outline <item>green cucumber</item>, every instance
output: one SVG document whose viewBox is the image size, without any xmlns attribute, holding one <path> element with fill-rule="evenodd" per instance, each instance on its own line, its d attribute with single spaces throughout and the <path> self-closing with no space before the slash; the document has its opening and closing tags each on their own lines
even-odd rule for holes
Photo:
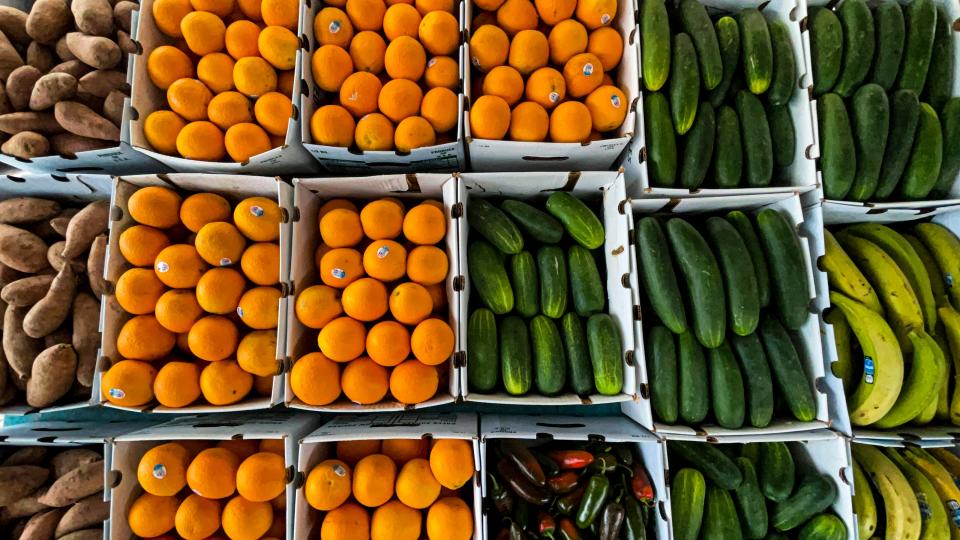
<svg viewBox="0 0 960 540">
<path fill-rule="evenodd" d="M 684 138 L 682 158 L 680 172 L 680 186 L 689 189 L 697 189 L 703 183 L 708 173 L 712 158 L 714 142 L 716 135 L 716 120 L 714 110 L 711 104 L 707 101 L 700 103 L 697 116 L 692 128 Z"/>
<path fill-rule="evenodd" d="M 810 298 L 806 260 L 803 253 L 803 248 L 793 223 L 782 213 L 768 207 L 759 213 L 756 220 L 758 233 L 766 254 L 771 278 L 772 299 L 777 312 L 785 326 L 792 330 L 798 329 L 807 321 Z"/>
<path fill-rule="evenodd" d="M 873 197 L 878 200 L 886 200 L 891 196 L 899 183 L 910 156 L 920 115 L 920 103 L 916 93 L 911 90 L 897 90 L 890 98 L 891 117 L 889 135 L 884 153 L 878 185 Z"/>
<path fill-rule="evenodd" d="M 667 446 L 692 466 L 702 472 L 705 477 L 721 488 L 727 490 L 737 489 L 742 481 L 742 474 L 735 462 L 722 451 L 712 444 L 676 440 L 671 440 Z"/>
<path fill-rule="evenodd" d="M 839 78 L 841 69 L 843 49 L 843 28 L 838 17 L 832 10 L 822 7 L 815 7 L 810 9 L 808 18 L 809 24 L 811 58 L 813 69 L 814 89 L 814 96 L 820 96 L 831 91 Z"/>
<path fill-rule="evenodd" d="M 547 199 L 545 205 L 547 212 L 560 221 L 568 235 L 577 243 L 590 250 L 597 249 L 603 245 L 605 237 L 605 232 L 602 224 L 596 214 L 582 201 L 569 193 L 557 191 L 551 194 Z"/>
<path fill-rule="evenodd" d="M 770 184 L 773 172 L 773 149 L 769 125 L 762 102 L 754 95 L 745 91 L 739 91 L 736 97 L 736 108 L 739 116 L 743 151 L 744 155 L 744 174 L 747 187 L 765 187 Z"/>
<path fill-rule="evenodd" d="M 522 395 L 528 393 L 533 383 L 533 362 L 531 354 L 531 345 L 527 326 L 521 317 L 514 316 L 507 316 L 501 320 L 499 329 L 500 345 L 501 375 L 504 387 L 508 394 L 515 395 Z"/>
<path fill-rule="evenodd" d="M 673 512 L 673 539 L 678 540 L 697 540 L 701 528 L 706 494 L 706 484 L 703 474 L 695 468 L 683 468 L 674 475 L 670 484 L 670 491 L 671 505 Z"/>
<path fill-rule="evenodd" d="M 776 106 L 767 104 L 766 112 L 770 130 L 773 153 L 773 164 L 779 168 L 786 168 L 794 163 L 796 151 L 796 138 L 795 129 L 789 107 L 785 105 Z"/>
<path fill-rule="evenodd" d="M 742 520 L 744 537 L 751 539 L 762 539 L 768 531 L 768 518 L 766 502 L 761 492 L 757 475 L 753 462 L 749 459 L 744 457 L 738 457 L 736 463 L 742 472 L 743 480 L 734 493 L 734 498 Z"/>
<path fill-rule="evenodd" d="M 954 78 L 954 49 L 951 26 L 947 15 L 942 6 L 938 6 L 935 33 L 931 54 L 931 58 L 923 93 L 923 99 L 927 102 L 937 111 L 941 111 L 944 105 L 952 95 Z"/>
<path fill-rule="evenodd" d="M 905 25 L 903 12 L 898 2 L 884 2 L 875 8 L 873 12 L 876 34 L 876 53 L 871 80 L 882 87 L 886 91 L 890 91 L 893 87 L 898 75 L 903 53 L 905 37 Z"/>
<path fill-rule="evenodd" d="M 697 54 L 690 36 L 685 33 L 678 33 L 673 38 L 673 53 L 671 75 L 668 82 L 672 121 L 677 134 L 682 135 L 691 129 L 696 117 L 699 101 L 700 83 L 700 77 L 697 64 Z"/>
<path fill-rule="evenodd" d="M 769 24 L 769 30 L 773 53 L 773 68 L 771 81 L 766 96 L 769 103 L 773 105 L 786 105 L 792 96 L 797 85 L 797 71 L 795 54 L 791 43 L 789 29 L 784 21 L 776 20 Z"/>
<path fill-rule="evenodd" d="M 496 322 L 493 312 L 486 308 L 478 308 L 470 315 L 468 323 L 467 373 L 470 389 L 479 392 L 489 392 L 494 389 L 498 380 L 499 362 L 499 347 Z"/>
<path fill-rule="evenodd" d="M 586 331 L 590 357 L 593 368 L 594 381 L 598 393 L 602 395 L 617 395 L 622 391 L 624 375 L 623 358 L 623 348 L 619 330 L 611 315 L 604 313 L 599 313 L 590 316 L 587 321 Z"/>
<path fill-rule="evenodd" d="M 724 101 L 728 94 L 739 63 L 741 44 L 739 26 L 736 20 L 730 16 L 723 16 L 716 21 L 714 25 L 721 57 L 723 70 L 720 83 L 708 93 L 710 103 L 717 109 Z"/>
<path fill-rule="evenodd" d="M 469 276 L 472 281 L 473 287 L 482 302 L 496 314 L 501 315 L 510 312 L 514 306 L 514 296 L 501 255 L 493 245 L 483 240 L 475 240 L 468 245 L 468 262 Z"/>
<path fill-rule="evenodd" d="M 527 251 L 523 251 L 511 257 L 510 266 L 512 287 L 515 297 L 514 307 L 519 314 L 526 318 L 530 318 L 540 312 L 539 300 L 540 296 L 536 263 L 532 254 Z"/>
<path fill-rule="evenodd" d="M 672 218 L 666 224 L 667 235 L 675 261 L 685 281 L 689 303 L 692 313 L 694 331 L 699 341 L 707 348 L 714 348 L 720 345 L 724 339 L 726 323 L 726 310 L 723 283 L 718 264 L 707 243 L 697 230 L 685 220 L 678 218 Z"/>
<path fill-rule="evenodd" d="M 568 278 L 566 261 L 562 248 L 553 246 L 541 246 L 537 252 L 537 268 L 539 272 L 540 296 L 540 306 L 543 314 L 555 319 L 562 317 L 567 310 L 568 284 Z"/>
<path fill-rule="evenodd" d="M 937 15 L 937 11 L 933 0 L 915 0 L 906 6 L 904 11 L 906 28 L 905 48 L 897 85 L 898 89 L 911 89 L 919 95 L 924 87 L 928 72 L 934 43 Z"/>
<path fill-rule="evenodd" d="M 521 201 L 508 199 L 503 201 L 501 208 L 522 230 L 538 242 L 552 244 L 558 243 L 562 239 L 564 230 L 561 223 L 545 212 L 526 203 Z"/>
<path fill-rule="evenodd" d="M 752 220 L 743 211 L 735 210 L 727 213 L 726 218 L 736 229 L 747 248 L 753 265 L 758 287 L 758 296 L 761 307 L 766 307 L 770 301 L 770 279 L 765 254 Z"/>
<path fill-rule="evenodd" d="M 574 308 L 579 315 L 585 317 L 603 310 L 605 303 L 605 289 L 593 255 L 587 250 L 577 244 L 569 247 L 567 259 L 569 282 Z"/>
<path fill-rule="evenodd" d="M 740 540 L 744 538 L 732 497 L 729 492 L 714 485 L 708 485 L 704 513 L 701 539 L 706 540 Z"/>
<path fill-rule="evenodd" d="M 689 35 L 693 42 L 700 65 L 701 79 L 706 90 L 711 90 L 719 84 L 723 76 L 723 65 L 716 31 L 704 5 L 697 0 L 681 0 L 679 5 L 681 22 L 685 32 Z"/>
<path fill-rule="evenodd" d="M 651 406 L 656 419 L 667 424 L 675 424 L 678 416 L 678 367 L 677 354 L 674 339 L 674 334 L 664 326 L 654 326 L 649 329 L 647 336 L 649 349 L 648 362 Z"/>
<path fill-rule="evenodd" d="M 722 427 L 729 429 L 739 429 L 743 425 L 745 417 L 745 398 L 743 381 L 739 366 L 728 343 L 724 342 L 720 346 L 708 351 L 712 409 L 717 423 Z"/>
<path fill-rule="evenodd" d="M 561 327 L 565 351 L 568 364 L 568 377 L 571 389 L 578 395 L 585 396 L 592 394 L 594 390 L 593 373 L 586 337 L 581 319 L 573 312 L 565 314 L 561 320 Z"/>
<path fill-rule="evenodd" d="M 534 364 L 534 382 L 539 393 L 543 395 L 554 395 L 563 390 L 566 380 L 566 360 L 564 356 L 564 348 L 560 334 L 553 320 L 543 315 L 538 315 L 530 321 L 530 332 Z"/>
<path fill-rule="evenodd" d="M 749 410 L 749 418 L 751 426 L 761 428 L 768 426 L 772 419 L 774 410 L 773 384 L 769 366 L 762 344 L 756 333 L 745 336 L 731 336 L 730 341 L 733 349 L 740 362 L 746 385 L 746 399 Z"/>
<path fill-rule="evenodd" d="M 679 335 L 677 339 L 679 406 L 679 417 L 686 425 L 695 425 L 703 422 L 709 411 L 710 398 L 709 393 L 707 362 L 702 347 L 693 332 L 688 331 Z"/>
<path fill-rule="evenodd" d="M 799 534 L 798 540 L 846 540 L 848 536 L 847 528 L 841 519 L 836 516 L 831 514 L 821 514 L 814 517 L 804 525 Z"/>
<path fill-rule="evenodd" d="M 670 106 L 665 96 L 657 91 L 646 95 L 644 99 L 644 112 L 646 143 L 648 166 L 651 184 L 656 187 L 673 187 L 677 180 L 677 143 L 670 111 Z"/>
<path fill-rule="evenodd" d="M 911 154 L 899 187 L 899 192 L 905 200 L 917 200 L 925 198 L 931 192 L 938 180 L 943 156 L 943 137 L 939 119 L 935 111 L 929 104 L 921 103 L 918 123 Z"/>
<path fill-rule="evenodd" d="M 938 198 L 947 198 L 955 181 L 960 173 L 960 97 L 949 98 L 940 114 L 943 142 L 943 153 L 940 173 L 932 195 Z"/>
<path fill-rule="evenodd" d="M 742 148 L 739 117 L 734 109 L 726 105 L 722 105 L 717 112 L 717 127 L 713 169 L 716 186 L 720 188 L 733 188 L 738 186 L 741 180 L 743 164 L 743 152 Z"/>
<path fill-rule="evenodd" d="M 842 68 L 838 79 L 832 91 L 845 98 L 851 96 L 854 92 L 864 81 L 869 73 L 873 61 L 875 45 L 875 33 L 873 16 L 865 0 L 845 0 L 837 10 L 838 16 L 842 25 L 844 42 Z"/>
<path fill-rule="evenodd" d="M 722 273 L 727 301 L 727 312 L 731 331 L 735 334 L 742 336 L 751 334 L 756 329 L 760 315 L 759 295 L 756 277 L 748 249 L 736 229 L 725 218 L 713 216 L 705 221 L 706 235 L 713 248 Z"/>
<path fill-rule="evenodd" d="M 467 218 L 470 226 L 503 253 L 508 254 L 517 254 L 523 249 L 523 237 L 520 231 L 510 218 L 498 208 L 485 199 L 473 197 L 467 205 Z"/>
<path fill-rule="evenodd" d="M 660 221 L 652 216 L 639 219 L 636 229 L 636 247 L 640 277 L 645 294 L 658 318 L 674 333 L 683 333 L 688 328 L 684 306 L 669 246 Z"/>
<path fill-rule="evenodd" d="M 759 331 L 774 380 L 793 417 L 797 420 L 803 422 L 812 422 L 817 416 L 815 391 L 788 333 L 776 318 L 769 317 L 760 322 Z"/>
<path fill-rule="evenodd" d="M 831 477 L 825 474 L 812 473 L 802 479 L 795 492 L 787 500 L 774 504 L 771 523 L 776 530 L 783 532 L 793 530 L 800 526 L 814 516 L 829 508 L 834 502 L 837 496 L 837 489 Z"/>
<path fill-rule="evenodd" d="M 757 469 L 759 473 L 761 490 L 766 498 L 775 502 L 786 501 L 793 492 L 795 483 L 796 467 L 788 445 L 783 442 L 770 442 L 759 445 L 759 458 Z"/>
<path fill-rule="evenodd" d="M 671 46 L 670 39 L 671 34 L 670 29 L 669 17 L 664 0 L 651 0 L 642 2 L 640 6 L 640 22 L 642 61 L 642 76 L 645 88 L 649 91 L 654 92 L 660 90 L 667 81 L 670 71 Z"/>
<path fill-rule="evenodd" d="M 755 94 L 763 94 L 769 89 L 773 73 L 773 50 L 770 34 L 766 20 L 761 12 L 755 8 L 746 8 L 740 11 L 739 18 L 741 41 L 743 71 L 749 91 Z"/>
<path fill-rule="evenodd" d="M 857 168 L 853 183 L 846 199 L 860 202 L 869 200 L 878 186 L 883 154 L 886 146 L 889 127 L 890 111 L 886 93 L 880 85 L 871 83 L 861 86 L 854 94 L 852 100 L 852 122 L 856 152 L 856 160 Z"/>
</svg>

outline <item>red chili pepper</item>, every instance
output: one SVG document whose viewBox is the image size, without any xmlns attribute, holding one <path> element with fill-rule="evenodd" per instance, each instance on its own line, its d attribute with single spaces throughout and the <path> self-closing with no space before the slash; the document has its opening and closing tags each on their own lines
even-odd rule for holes
<svg viewBox="0 0 960 540">
<path fill-rule="evenodd" d="M 573 490 L 577 485 L 579 478 L 578 474 L 573 471 L 568 471 L 559 474 L 548 479 L 547 482 L 548 486 L 553 493 L 560 494 L 566 494 Z"/>
<path fill-rule="evenodd" d="M 548 453 L 548 456 L 558 464 L 561 470 L 575 470 L 582 469 L 590 465 L 594 461 L 594 457 L 590 452 L 579 450 L 555 450 Z"/>
<path fill-rule="evenodd" d="M 549 514 L 545 512 L 540 512 L 538 518 L 538 530 L 541 535 L 552 539 L 556 528 L 556 523 L 553 517 Z"/>
<path fill-rule="evenodd" d="M 633 464 L 633 472 L 631 480 L 631 490 L 634 496 L 638 501 L 648 505 L 653 503 L 654 499 L 654 489 L 652 484 L 642 462 L 638 460 Z"/>
<path fill-rule="evenodd" d="M 580 540 L 580 535 L 578 530 L 572 521 L 567 518 L 560 519 L 559 526 L 560 536 L 562 540 Z"/>
</svg>

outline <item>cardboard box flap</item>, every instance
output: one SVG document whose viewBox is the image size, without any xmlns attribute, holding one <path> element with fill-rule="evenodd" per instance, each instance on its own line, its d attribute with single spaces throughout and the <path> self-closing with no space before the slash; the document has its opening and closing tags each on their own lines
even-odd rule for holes
<svg viewBox="0 0 960 540">
<path fill-rule="evenodd" d="M 360 415 L 339 415 L 303 439 L 302 443 L 309 443 L 346 440 L 359 440 L 401 438 L 418 438 L 427 435 L 437 438 L 450 438 L 473 439 L 478 437 L 478 419 L 476 413 L 410 413 Z"/>
<path fill-rule="evenodd" d="M 637 424 L 624 417 L 535 416 L 516 416 L 484 415 L 481 419 L 481 435 L 483 439 L 512 438 L 572 440 L 608 440 L 612 442 L 637 442 L 658 440 L 655 436 Z"/>
<path fill-rule="evenodd" d="M 156 425 L 117 437 L 117 442 L 126 441 L 173 440 L 180 439 L 222 440 L 235 439 L 281 439 L 292 433 L 310 429 L 319 418 L 314 415 L 277 410 L 252 413 L 198 415 L 184 416 Z"/>
<path fill-rule="evenodd" d="M 72 445 L 103 444 L 106 440 L 135 431 L 149 428 L 153 424 L 149 422 L 128 422 L 120 421 L 102 422 L 42 421 L 9 426 L 0 429 L 0 443 L 4 444 L 27 445 Z"/>
<path fill-rule="evenodd" d="M 537 189 L 544 198 L 554 191 L 567 191 L 581 196 L 593 194 L 598 198 L 602 195 L 602 191 L 614 182 L 620 173 L 616 171 L 605 171 L 601 172 L 526 172 L 519 174 L 501 173 L 487 174 L 465 173 L 460 176 L 467 191 L 477 190 L 490 195 L 529 198 L 532 189 Z"/>
<path fill-rule="evenodd" d="M 75 175 L 33 174 L 17 171 L 16 173 L 0 176 L 0 199 L 25 196 L 54 198 L 60 200 L 69 200 L 81 202 L 107 198 L 110 196 L 110 177 L 105 175 Z"/>
<path fill-rule="evenodd" d="M 305 187 L 321 198 L 344 197 L 372 198 L 381 197 L 386 193 L 394 195 L 415 194 L 424 194 L 432 196 L 440 196 L 443 183 L 451 179 L 451 174 L 424 173 L 399 174 L 370 177 L 307 178 L 294 178 L 294 183 Z"/>
</svg>

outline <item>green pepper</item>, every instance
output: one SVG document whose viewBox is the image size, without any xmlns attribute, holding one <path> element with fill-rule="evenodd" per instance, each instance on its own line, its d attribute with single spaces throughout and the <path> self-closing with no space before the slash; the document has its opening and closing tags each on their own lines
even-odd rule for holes
<svg viewBox="0 0 960 540">
<path fill-rule="evenodd" d="M 601 453 L 596 455 L 595 460 L 590 466 L 590 470 L 593 472 L 605 474 L 610 472 L 616 469 L 618 462 L 617 458 L 611 453 Z"/>
<path fill-rule="evenodd" d="M 586 529 L 592 524 L 602 509 L 607 498 L 610 488 L 610 483 L 608 478 L 602 474 L 597 473 L 591 476 L 587 483 L 583 498 L 580 502 L 576 516 L 576 525 L 581 529 Z"/>
<path fill-rule="evenodd" d="M 647 540 L 644 514 L 640 504 L 634 497 L 624 497 L 625 518 L 624 522 L 625 540 Z"/>
<path fill-rule="evenodd" d="M 615 444 L 613 447 L 613 452 L 621 463 L 628 466 L 632 465 L 634 458 L 632 449 L 625 442 L 620 444 Z"/>
<path fill-rule="evenodd" d="M 529 504 L 522 499 L 516 501 L 514 511 L 512 516 L 514 524 L 518 525 L 523 530 L 527 530 L 531 521 L 531 513 Z"/>
<path fill-rule="evenodd" d="M 515 522 L 511 522 L 509 530 L 509 540 L 526 540 L 522 528 Z"/>
</svg>

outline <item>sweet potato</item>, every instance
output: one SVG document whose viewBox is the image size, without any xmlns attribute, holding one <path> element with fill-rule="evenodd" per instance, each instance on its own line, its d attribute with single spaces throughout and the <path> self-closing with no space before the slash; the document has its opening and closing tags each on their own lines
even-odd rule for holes
<svg viewBox="0 0 960 540">
<path fill-rule="evenodd" d="M 71 344 L 72 338 L 72 321 L 68 319 L 59 327 L 51 333 L 44 337 L 44 348 L 47 349 L 59 344 Z"/>
<path fill-rule="evenodd" d="M 37 0 L 32 7 L 26 21 L 26 31 L 34 40 L 44 44 L 54 43 L 67 32 L 73 22 L 66 0 Z"/>
<path fill-rule="evenodd" d="M 46 244 L 36 235 L 20 228 L 0 223 L 0 262 L 22 272 L 35 273 L 49 266 L 46 257 Z"/>
<path fill-rule="evenodd" d="M 26 56 L 26 63 L 35 67 L 43 73 L 47 73 L 51 68 L 60 61 L 55 55 L 51 48 L 35 41 L 31 41 L 27 49 Z"/>
<path fill-rule="evenodd" d="M 50 69 L 50 73 L 66 73 L 71 75 L 78 79 L 88 73 L 93 71 L 93 68 L 76 59 L 72 59 L 70 60 L 66 60 Z"/>
<path fill-rule="evenodd" d="M 123 87 L 126 83 L 126 75 L 124 72 L 115 70 L 95 70 L 83 76 L 79 81 L 78 92 L 82 94 L 90 94 L 102 98 L 107 96 L 110 92 Z"/>
<path fill-rule="evenodd" d="M 55 536 L 59 538 L 69 533 L 100 524 L 109 517 L 110 504 L 102 499 L 102 495 L 93 495 L 79 501 L 68 510 L 62 517 L 56 528 Z"/>
<path fill-rule="evenodd" d="M 26 398 L 28 404 L 33 407 L 40 408 L 50 406 L 69 392 L 76 377 L 77 361 L 77 356 L 71 345 L 64 343 L 51 346 L 40 353 L 33 364 L 31 376 L 27 383 Z"/>
<path fill-rule="evenodd" d="M 80 466 L 58 478 L 50 487 L 47 493 L 38 500 L 42 503 L 57 508 L 66 506 L 103 490 L 104 486 L 104 476 L 103 467 L 105 462 L 101 459 Z"/>
<path fill-rule="evenodd" d="M 54 50 L 58 58 L 65 62 L 65 61 L 76 60 L 76 56 L 71 52 L 67 46 L 66 40 L 66 36 L 65 34 L 59 38 L 54 45 Z"/>
<path fill-rule="evenodd" d="M 53 200 L 35 197 L 17 197 L 0 201 L 0 223 L 15 224 L 31 223 L 50 219 L 60 214 L 61 210 L 60 204 Z"/>
<path fill-rule="evenodd" d="M 57 102 L 72 98 L 78 90 L 78 82 L 76 78 L 69 74 L 65 73 L 48 73 L 36 81 L 29 99 L 29 106 L 31 110 L 38 111 L 48 109 L 54 106 Z"/>
<path fill-rule="evenodd" d="M 57 122 L 68 132 L 85 137 L 120 142 L 120 128 L 90 108 L 78 102 L 72 101 L 61 101 L 55 105 L 54 112 Z"/>
<path fill-rule="evenodd" d="M 89 35 L 100 36 L 108 36 L 113 32 L 114 24 L 113 15 L 113 9 L 110 3 L 106 0 L 72 0 L 71 4 L 71 8 L 77 28 L 82 32 Z"/>
<path fill-rule="evenodd" d="M 50 224 L 53 230 L 62 237 L 66 237 L 66 232 L 70 219 L 80 211 L 76 208 L 65 208 L 58 215 L 50 220 Z"/>
<path fill-rule="evenodd" d="M 103 528 L 95 528 L 93 529 L 86 529 L 70 533 L 59 538 L 56 540 L 101 540 L 103 536 Z"/>
<path fill-rule="evenodd" d="M 48 451 L 46 447 L 38 446 L 25 447 L 20 448 L 3 460 L 0 466 L 33 465 L 40 466 L 47 455 Z"/>
<path fill-rule="evenodd" d="M 49 476 L 49 470 L 43 467 L 28 465 L 0 467 L 0 506 L 4 506 L 20 499 L 34 492 L 43 485 Z"/>
<path fill-rule="evenodd" d="M 99 235 L 92 244 L 88 255 L 87 264 L 87 270 L 89 285 L 94 294 L 99 297 L 108 293 L 109 288 L 104 277 L 105 259 L 108 240 L 106 235 Z"/>
<path fill-rule="evenodd" d="M 72 265 L 67 264 L 61 269 L 51 284 L 50 288 L 44 298 L 39 301 L 31 307 L 24 318 L 23 325 L 24 333 L 33 338 L 41 338 L 49 334 L 58 328 L 70 313 L 77 283 L 77 277 Z"/>
<path fill-rule="evenodd" d="M 77 377 L 78 382 L 87 387 L 91 386 L 101 338 L 99 328 L 100 302 L 90 294 L 82 292 L 77 294 L 73 304 L 73 321 L 72 344 L 78 358 Z"/>
<path fill-rule="evenodd" d="M 2 338 L 4 353 L 11 370 L 21 377 L 29 377 L 35 357 L 42 351 L 43 341 L 27 336 L 22 329 L 23 320 L 29 308 L 20 308 L 12 305 L 7 307 L 4 318 L 4 329 Z"/>
<path fill-rule="evenodd" d="M 86 448 L 73 449 L 63 450 L 52 457 L 50 463 L 51 470 L 55 479 L 63 476 L 73 470 L 82 466 L 102 459 L 101 455 L 97 452 Z"/>
<path fill-rule="evenodd" d="M 30 518 L 18 540 L 47 540 L 52 538 L 59 522 L 66 510 L 62 508 L 55 508 L 36 514 Z"/>
<path fill-rule="evenodd" d="M 66 133 L 52 136 L 50 141 L 53 152 L 60 155 L 71 156 L 81 152 L 97 150 L 109 148 L 115 145 L 107 141 Z"/>
<path fill-rule="evenodd" d="M 6 357 L 3 351 L 2 347 L 0 347 L 0 392 L 10 383 L 10 379 L 12 371 L 7 362 Z M 6 309 L 4 306 L 4 311 Z"/>
<path fill-rule="evenodd" d="M 25 274 L 5 265 L 2 263 L 0 263 L 0 286 L 4 285 L 13 281 L 20 279 L 25 276 Z"/>
<path fill-rule="evenodd" d="M 125 100 L 127 96 L 122 92 L 118 90 L 114 90 L 108 94 L 104 101 L 103 110 L 103 116 L 112 121 L 115 125 L 120 126 L 122 121 Z"/>
<path fill-rule="evenodd" d="M 0 150 L 5 154 L 24 159 L 30 159 L 50 154 L 50 144 L 48 139 L 44 136 L 38 133 L 30 131 L 23 131 L 12 136 L 0 146 Z"/>
<path fill-rule="evenodd" d="M 37 81 L 42 77 L 42 73 L 35 67 L 28 65 L 24 65 L 12 71 L 6 81 L 6 90 L 8 98 L 14 110 L 20 111 L 28 109 L 32 92 Z"/>
<path fill-rule="evenodd" d="M 8 373 L 8 386 L 13 386 L 17 390 L 21 392 L 25 392 L 29 378 L 29 374 L 26 376 L 21 376 L 10 370 Z"/>
<path fill-rule="evenodd" d="M 138 10 L 140 6 L 136 3 L 128 0 L 121 0 L 115 4 L 113 9 L 114 17 L 114 22 L 119 29 L 129 34 L 131 30 L 131 17 L 132 12 Z"/>
<path fill-rule="evenodd" d="M 0 6 L 0 29 L 12 42 L 22 45 L 27 44 L 32 40 L 26 30 L 26 26 L 28 15 L 27 13 L 14 7 L 6 6 Z"/>
<path fill-rule="evenodd" d="M 117 42 L 123 52 L 127 54 L 136 54 L 140 51 L 140 47 L 132 39 L 128 33 L 122 30 L 118 30 L 117 35 Z"/>
<path fill-rule="evenodd" d="M 0 115 L 4 115 L 13 112 L 12 106 L 10 105 L 9 100 L 6 94 L 6 89 L 4 83 L 0 83 Z"/>
<path fill-rule="evenodd" d="M 38 502 L 38 498 L 46 492 L 47 488 L 44 487 L 4 507 L 0 514 L 0 519 L 4 518 L 13 519 L 32 515 L 50 507 Z"/>
<path fill-rule="evenodd" d="M 90 203 L 74 216 L 69 223 L 66 236 L 66 245 L 63 252 L 64 257 L 72 260 L 89 249 L 94 239 L 108 229 L 109 200 L 101 199 Z"/>
<path fill-rule="evenodd" d="M 106 37 L 94 36 L 89 36 L 79 32 L 69 32 L 67 36 L 66 43 L 69 50 L 78 59 L 96 69 L 109 69 L 118 65 L 122 59 L 122 53 L 117 43 Z"/>
<path fill-rule="evenodd" d="M 62 256 L 62 251 L 67 242 L 64 239 L 51 245 L 48 249 L 47 255 L 50 265 L 58 272 L 60 272 L 66 264 L 70 263 L 71 261 Z"/>
<path fill-rule="evenodd" d="M 54 277 L 53 275 L 34 275 L 15 281 L 4 286 L 0 291 L 0 297 L 9 305 L 20 307 L 30 306 L 42 299 L 49 289 Z"/>
<path fill-rule="evenodd" d="M 23 65 L 23 59 L 11 43 L 4 34 L 0 31 L 0 80 L 5 80 L 13 70 Z"/>
<path fill-rule="evenodd" d="M 60 133 L 65 130 L 57 121 L 54 115 L 48 112 L 14 112 L 0 115 L 0 132 L 6 133 L 11 135 L 24 131 L 33 131 L 47 135 Z"/>
</svg>

